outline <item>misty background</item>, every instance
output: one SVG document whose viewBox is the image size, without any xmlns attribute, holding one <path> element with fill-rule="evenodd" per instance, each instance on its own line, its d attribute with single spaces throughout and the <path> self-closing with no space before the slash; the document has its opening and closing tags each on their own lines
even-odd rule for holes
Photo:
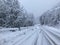
<svg viewBox="0 0 60 45">
<path fill-rule="evenodd" d="M 32 13 L 34 13 L 35 21 L 37 23 L 39 23 L 39 19 L 38 21 L 40 15 L 41 15 L 48 10 L 49 10 L 55 6 L 56 4 L 60 2 L 60 0 L 19 0 L 24 7 L 27 11 L 27 12 Z"/>
</svg>

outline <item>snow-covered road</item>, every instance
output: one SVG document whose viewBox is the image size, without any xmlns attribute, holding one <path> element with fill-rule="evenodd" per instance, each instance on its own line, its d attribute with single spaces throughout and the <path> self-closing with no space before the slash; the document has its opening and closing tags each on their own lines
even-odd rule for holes
<svg viewBox="0 0 60 45">
<path fill-rule="evenodd" d="M 60 30 L 56 29 L 52 27 L 45 26 L 35 25 L 36 26 L 30 27 L 30 28 L 19 31 L 18 30 L 14 32 L 6 32 L 8 31 L 0 33 L 0 45 L 60 45 Z"/>
</svg>

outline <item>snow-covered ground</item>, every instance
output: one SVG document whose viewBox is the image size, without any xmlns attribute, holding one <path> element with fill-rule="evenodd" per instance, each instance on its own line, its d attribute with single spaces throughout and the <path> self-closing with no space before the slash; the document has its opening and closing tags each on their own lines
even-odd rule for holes
<svg viewBox="0 0 60 45">
<path fill-rule="evenodd" d="M 38 24 L 39 25 L 37 25 L 30 27 L 24 27 L 20 28 L 23 30 L 20 31 L 18 30 L 14 32 L 8 31 L 7 32 L 5 28 L 1 33 L 0 31 L 0 45 L 60 45 L 60 30 L 55 28 L 46 26 L 42 26 Z M 14 28 L 13 30 L 15 30 Z M 1 30 L 1 29 L 0 28 L 0 30 Z"/>
</svg>

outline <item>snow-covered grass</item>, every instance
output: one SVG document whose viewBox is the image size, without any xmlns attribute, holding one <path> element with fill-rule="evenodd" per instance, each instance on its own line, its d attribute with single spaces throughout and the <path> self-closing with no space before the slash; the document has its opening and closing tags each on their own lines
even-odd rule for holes
<svg viewBox="0 0 60 45">
<path fill-rule="evenodd" d="M 20 29 L 16 28 L 1 28 L 0 31 L 0 33 L 3 32 L 15 31 L 17 31 Z"/>
</svg>

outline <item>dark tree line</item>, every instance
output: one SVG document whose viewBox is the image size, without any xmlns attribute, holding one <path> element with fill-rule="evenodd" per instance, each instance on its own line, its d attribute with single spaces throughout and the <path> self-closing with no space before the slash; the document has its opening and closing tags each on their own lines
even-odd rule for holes
<svg viewBox="0 0 60 45">
<path fill-rule="evenodd" d="M 60 24 L 60 8 L 56 8 L 58 9 L 53 9 L 55 10 L 45 12 L 41 17 L 40 15 L 40 24 L 43 25 L 56 26 Z"/>
<path fill-rule="evenodd" d="M 30 26 L 34 25 L 33 18 L 33 16 L 32 14 L 28 14 L 22 6 L 21 6 L 19 1 L 17 0 L 0 0 L 0 26 L 3 27 L 19 27 Z M 31 17 L 28 16 L 32 15 Z"/>
</svg>

